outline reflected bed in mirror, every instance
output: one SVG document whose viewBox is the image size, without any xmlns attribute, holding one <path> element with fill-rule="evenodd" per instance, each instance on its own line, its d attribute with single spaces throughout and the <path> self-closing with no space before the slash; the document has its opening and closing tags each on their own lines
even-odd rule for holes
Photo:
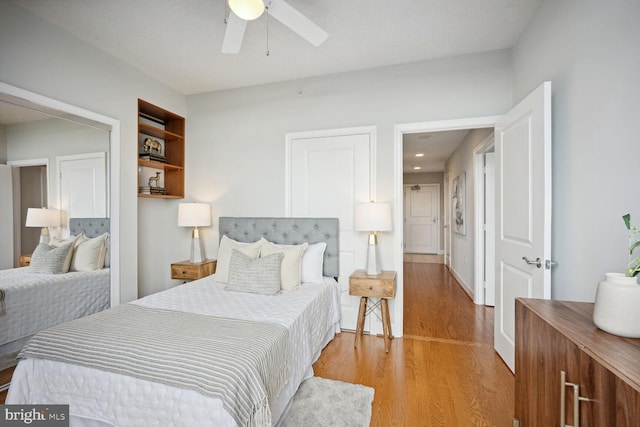
<svg viewBox="0 0 640 427">
<path fill-rule="evenodd" d="M 73 237 L 64 240 L 56 239 L 50 243 L 58 248 L 45 252 L 38 247 L 32 258 L 31 266 L 0 271 L 0 370 L 15 364 L 17 354 L 32 335 L 45 328 L 107 309 L 110 305 L 108 245 L 109 239 L 109 218 L 71 218 L 70 227 Z M 50 254 L 55 251 L 63 253 L 68 246 L 68 255 L 55 257 Z M 52 273 L 68 268 L 68 272 Z"/>
</svg>

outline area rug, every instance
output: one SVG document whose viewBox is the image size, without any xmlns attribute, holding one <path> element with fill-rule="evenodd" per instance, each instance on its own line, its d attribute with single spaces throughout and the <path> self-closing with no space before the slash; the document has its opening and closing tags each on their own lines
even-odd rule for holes
<svg viewBox="0 0 640 427">
<path fill-rule="evenodd" d="M 312 377 L 303 382 L 296 393 L 290 408 L 284 419 L 280 424 L 281 427 L 318 427 L 325 426 L 337 427 L 342 426 L 347 427 L 370 426 L 374 389 L 370 387 L 326 379 L 318 377 Z"/>
</svg>

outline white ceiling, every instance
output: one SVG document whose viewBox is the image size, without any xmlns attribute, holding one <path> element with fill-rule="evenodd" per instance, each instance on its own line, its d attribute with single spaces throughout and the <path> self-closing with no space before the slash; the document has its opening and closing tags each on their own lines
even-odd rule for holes
<svg viewBox="0 0 640 427">
<path fill-rule="evenodd" d="M 514 44 L 542 0 L 285 0 L 329 33 L 328 41 L 316 48 L 274 19 L 269 19 L 269 40 L 270 56 L 266 56 L 266 16 L 248 23 L 241 51 L 235 55 L 221 54 L 224 31 L 225 0 L 11 0 L 17 5 L 29 11 L 186 95 L 233 88 L 417 61 L 428 59 L 508 48 Z"/>
<path fill-rule="evenodd" d="M 403 173 L 443 172 L 445 168 L 445 162 L 453 153 L 470 132 L 470 130 L 457 130 L 455 131 L 431 132 L 427 133 L 405 134 L 403 137 Z M 425 154 L 421 157 L 415 157 L 419 153 Z M 413 169 L 420 166 L 419 170 Z"/>
</svg>

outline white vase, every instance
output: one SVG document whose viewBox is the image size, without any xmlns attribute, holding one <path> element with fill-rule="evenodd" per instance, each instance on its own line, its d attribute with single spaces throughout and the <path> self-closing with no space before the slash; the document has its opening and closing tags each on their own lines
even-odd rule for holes
<svg viewBox="0 0 640 427">
<path fill-rule="evenodd" d="M 628 277 L 621 273 L 605 273 L 605 280 L 598 284 L 595 301 L 593 316 L 593 321 L 597 327 L 607 332 L 618 336 L 632 338 L 640 338 L 640 284 L 638 284 L 636 277 Z"/>
</svg>

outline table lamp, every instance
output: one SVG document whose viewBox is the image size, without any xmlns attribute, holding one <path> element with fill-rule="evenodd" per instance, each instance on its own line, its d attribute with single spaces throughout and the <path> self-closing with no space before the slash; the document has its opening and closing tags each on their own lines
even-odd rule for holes
<svg viewBox="0 0 640 427">
<path fill-rule="evenodd" d="M 377 232 L 392 231 L 391 206 L 387 203 L 381 203 L 371 202 L 357 204 L 355 208 L 355 223 L 356 231 L 365 231 L 369 232 L 368 241 L 366 271 L 368 275 L 377 275 L 381 274 L 381 267 L 378 259 Z"/>
<path fill-rule="evenodd" d="M 41 208 L 28 208 L 26 217 L 25 226 L 28 227 L 42 227 L 41 230 L 40 243 L 44 243 L 48 244 L 50 236 L 49 228 L 47 227 L 60 226 L 61 220 L 60 210 Z"/>
<path fill-rule="evenodd" d="M 178 218 L 178 226 L 187 227 L 193 227 L 192 234 L 191 251 L 190 262 L 195 263 L 203 262 L 205 258 L 203 247 L 200 237 L 198 227 L 207 226 L 211 226 L 211 212 L 210 205 L 206 203 L 179 203 Z"/>
</svg>

